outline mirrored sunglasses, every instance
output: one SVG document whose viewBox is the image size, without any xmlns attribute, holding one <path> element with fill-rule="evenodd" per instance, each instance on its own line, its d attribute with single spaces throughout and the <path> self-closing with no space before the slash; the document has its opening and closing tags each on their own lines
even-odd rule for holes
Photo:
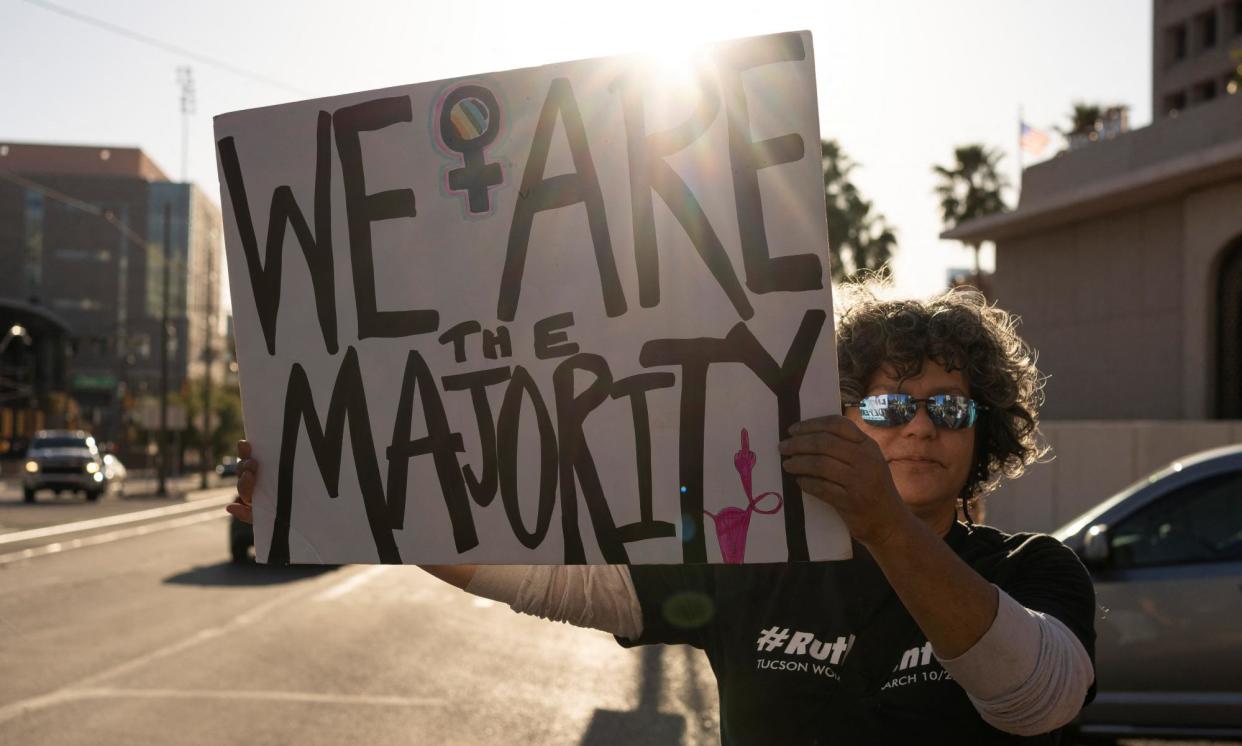
<svg viewBox="0 0 1242 746">
<path fill-rule="evenodd" d="M 924 404 L 929 417 L 935 426 L 953 430 L 968 428 L 975 424 L 978 413 L 983 407 L 970 398 L 954 395 L 937 395 L 925 398 L 915 398 L 908 394 L 898 394 L 869 395 L 855 403 L 845 403 L 845 407 L 857 407 L 863 420 L 871 425 L 881 427 L 899 427 L 912 421 L 915 417 L 919 404 Z"/>
</svg>

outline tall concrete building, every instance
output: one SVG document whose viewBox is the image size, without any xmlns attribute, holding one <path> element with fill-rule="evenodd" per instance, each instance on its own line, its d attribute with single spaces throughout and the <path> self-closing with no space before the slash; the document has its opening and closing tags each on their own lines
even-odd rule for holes
<svg viewBox="0 0 1242 746">
<path fill-rule="evenodd" d="M 1158 118 L 1178 115 L 1184 110 L 1237 92 L 1242 84 L 1242 0 L 1156 0 L 1153 11 L 1153 53 L 1152 100 L 1154 116 Z"/>
<path fill-rule="evenodd" d="M 1108 419 L 1201 420 L 1242 418 L 1242 95 L 1236 82 L 1242 59 L 1231 56 L 1242 48 L 1242 2 L 1211 0 L 1154 0 L 1153 104 L 1157 119 L 1150 125 L 1070 151 L 1024 170 L 1020 202 L 1015 210 L 963 224 L 945 237 L 996 243 L 995 295 L 1000 305 L 1023 316 L 1023 335 L 1039 350 L 1041 367 L 1050 376 L 1044 413 L 1049 419 Z"/>
<path fill-rule="evenodd" d="M 1098 139 L 1023 170 L 1021 198 L 1015 210 L 966 223 L 945 235 L 954 239 L 996 242 L 994 297 L 1000 306 L 1022 316 L 1020 333 L 1038 352 L 1039 368 L 1048 376 L 1041 428 L 1055 459 L 1031 467 L 1028 474 L 988 498 L 987 521 L 1010 530 L 1052 531 L 1116 491 L 1187 454 L 1242 440 L 1242 107 L 1237 52 L 1242 46 L 1242 3 L 1222 0 L 1153 0 L 1153 124 Z"/>
<path fill-rule="evenodd" d="M 15 448 L 39 425 L 88 427 L 99 439 L 125 441 L 126 425 L 142 399 L 157 395 L 161 384 L 161 321 L 168 317 L 168 386 L 173 393 L 205 371 L 204 359 L 219 360 L 225 344 L 218 302 L 222 255 L 219 209 L 194 185 L 172 182 L 140 149 L 0 143 L 0 329 L 16 325 L 28 330 L 26 338 L 0 351 L 9 391 L 0 390 L 0 449 Z"/>
</svg>

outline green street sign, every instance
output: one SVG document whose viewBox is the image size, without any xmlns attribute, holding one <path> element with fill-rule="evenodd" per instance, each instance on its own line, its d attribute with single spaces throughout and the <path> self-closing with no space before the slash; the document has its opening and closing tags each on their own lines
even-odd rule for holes
<svg viewBox="0 0 1242 746">
<path fill-rule="evenodd" d="M 110 390 L 115 389 L 117 381 L 115 376 L 106 374 L 75 374 L 72 380 L 72 388 L 76 390 Z"/>
</svg>

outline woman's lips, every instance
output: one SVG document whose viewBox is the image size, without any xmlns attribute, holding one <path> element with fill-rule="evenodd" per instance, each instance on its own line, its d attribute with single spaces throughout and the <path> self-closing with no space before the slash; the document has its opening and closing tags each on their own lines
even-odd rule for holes
<svg viewBox="0 0 1242 746">
<path fill-rule="evenodd" d="M 940 461 L 931 458 L 912 456 L 906 456 L 889 459 L 890 464 L 900 462 L 916 466 L 943 466 Z"/>
</svg>

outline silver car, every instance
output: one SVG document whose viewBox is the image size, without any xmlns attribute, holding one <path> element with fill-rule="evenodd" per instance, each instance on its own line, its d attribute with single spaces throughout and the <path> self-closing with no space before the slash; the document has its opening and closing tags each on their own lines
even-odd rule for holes
<svg viewBox="0 0 1242 746">
<path fill-rule="evenodd" d="M 27 451 L 23 472 L 23 494 L 25 502 L 33 502 L 39 489 L 49 489 L 58 494 L 64 491 L 82 491 L 89 501 L 97 500 L 107 488 L 104 462 L 94 438 L 82 430 L 46 430 L 37 432 Z"/>
<path fill-rule="evenodd" d="M 1093 736 L 1171 736 L 1242 739 L 1242 446 L 1230 446 L 1189 456 L 1174 463 L 1107 500 L 1054 533 L 1079 554 L 1092 575 L 1097 595 L 1096 645 L 1097 699 L 1080 714 L 1080 733 Z"/>
</svg>

